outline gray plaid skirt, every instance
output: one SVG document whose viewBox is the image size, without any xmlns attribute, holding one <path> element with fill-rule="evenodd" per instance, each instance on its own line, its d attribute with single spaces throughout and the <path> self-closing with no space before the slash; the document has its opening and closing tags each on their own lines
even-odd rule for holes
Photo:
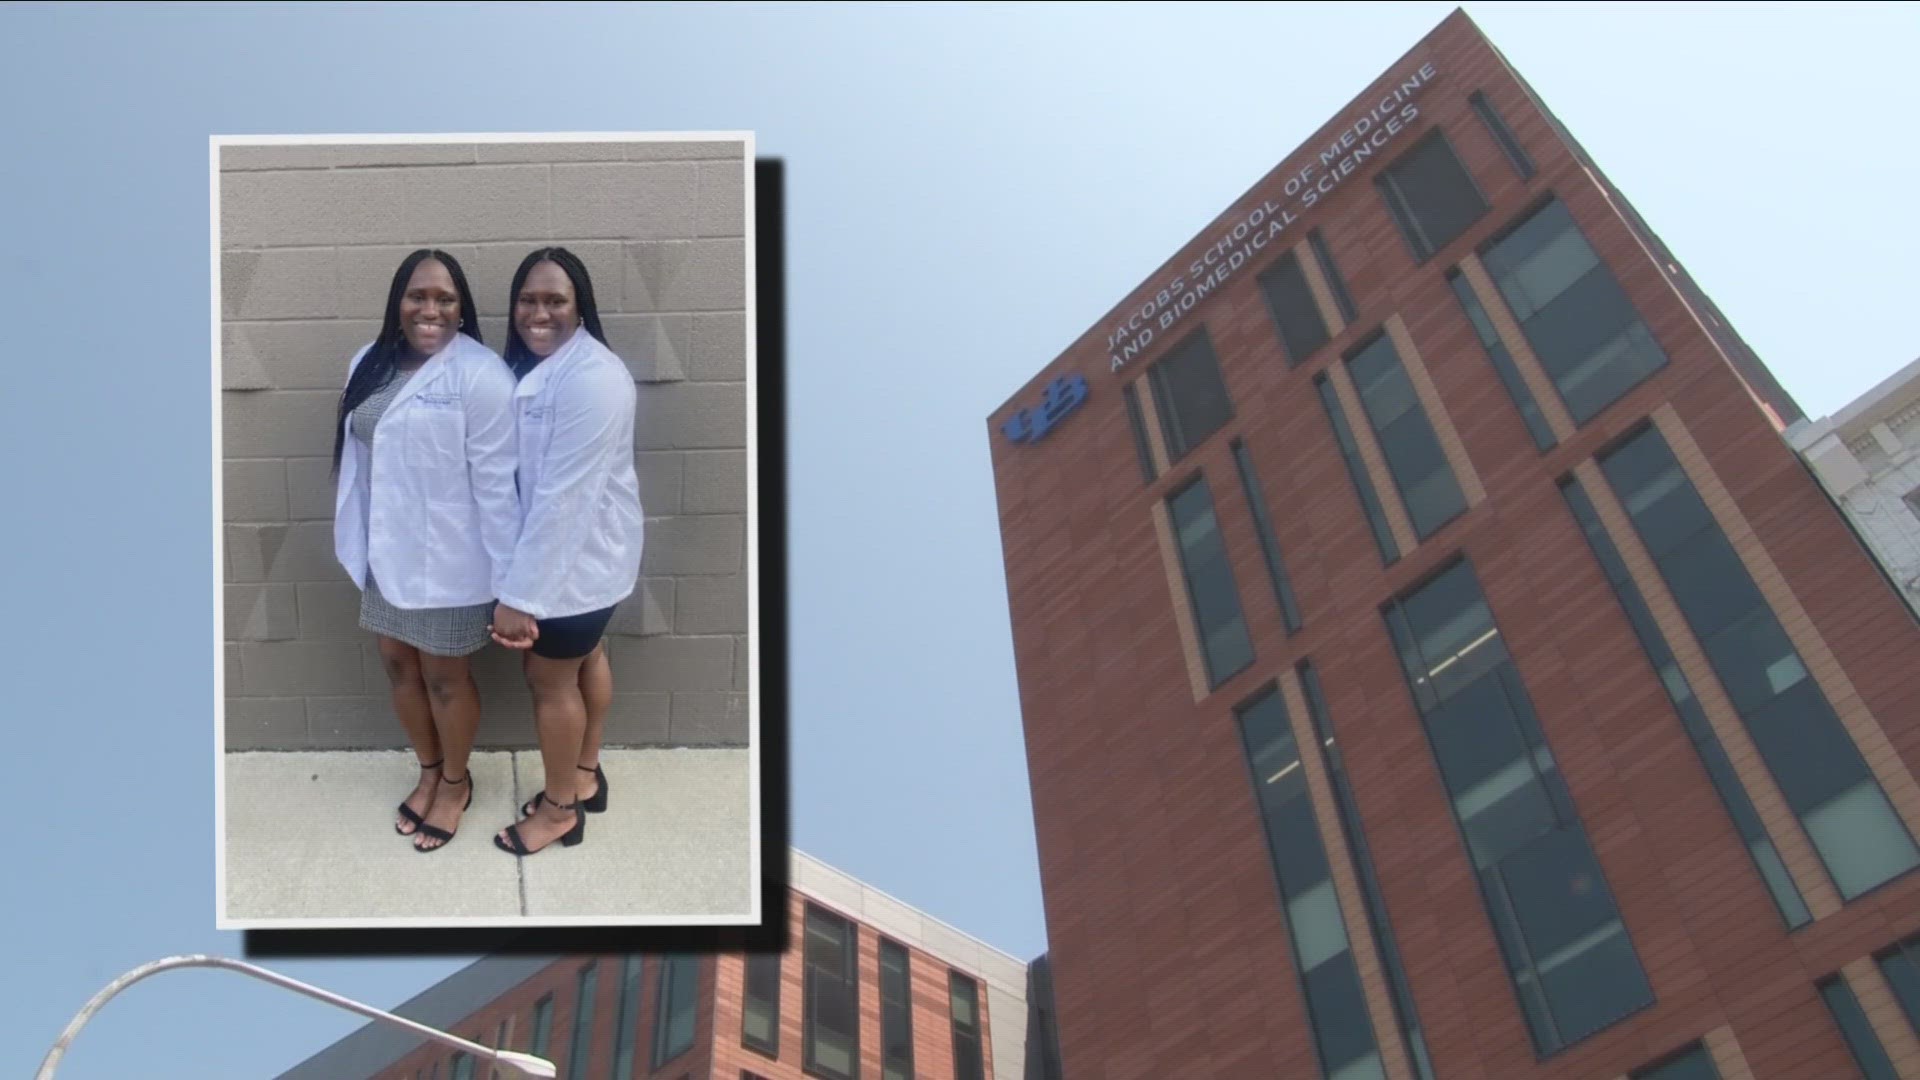
<svg viewBox="0 0 1920 1080">
<path fill-rule="evenodd" d="M 489 628 L 493 605 L 489 603 L 457 608 L 399 609 L 381 595 L 369 569 L 367 587 L 363 593 L 359 624 L 363 629 L 398 640 L 431 655 L 448 657 L 467 656 L 483 648 L 490 640 Z"/>
</svg>

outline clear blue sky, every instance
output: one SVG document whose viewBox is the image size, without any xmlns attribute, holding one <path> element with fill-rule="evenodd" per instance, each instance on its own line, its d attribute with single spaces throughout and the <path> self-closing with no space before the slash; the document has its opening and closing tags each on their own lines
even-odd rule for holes
<svg viewBox="0 0 1920 1080">
<path fill-rule="evenodd" d="M 0 538 L 10 615 L 0 621 L 7 670 L 8 803 L 0 990 L 0 1075 L 26 1076 L 74 1008 L 117 972 L 167 953 L 239 953 L 239 936 L 212 931 L 212 640 L 207 135 L 222 133 L 748 128 L 790 165 L 790 422 L 795 842 L 819 856 L 1018 955 L 1045 948 L 984 417 L 1452 9 L 1447 3 L 1127 8 L 360 7 L 353 9 L 10 7 L 0 11 L 0 288 L 9 313 L 4 449 L 13 507 Z M 1469 4 L 1470 11 L 1621 186 L 1813 416 L 1825 415 L 1920 353 L 1912 260 L 1920 230 L 1908 99 L 1920 8 L 1885 6 Z M 129 992 L 92 1025 L 62 1069 L 63 1080 L 268 1077 L 353 1027 L 353 1018 L 224 973 L 183 973 Z M 452 960 L 279 963 L 280 970 L 377 1004 L 395 1004 L 460 965 Z"/>
</svg>

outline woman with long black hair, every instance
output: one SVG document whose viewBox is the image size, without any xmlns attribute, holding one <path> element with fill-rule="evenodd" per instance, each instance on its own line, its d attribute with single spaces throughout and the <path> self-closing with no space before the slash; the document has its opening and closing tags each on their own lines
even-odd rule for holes
<svg viewBox="0 0 1920 1080">
<path fill-rule="evenodd" d="M 424 853 L 450 842 L 473 795 L 467 762 L 479 721 L 480 701 L 466 658 L 487 644 L 490 609 L 514 552 L 520 521 L 515 489 L 514 378 L 501 358 L 483 345 L 475 303 L 460 265 L 444 251 L 420 248 L 403 259 L 392 280 L 379 336 L 354 356 L 338 407 L 333 465 L 337 479 L 335 537 L 336 557 L 362 592 L 360 626 L 374 633 L 391 688 L 393 708 L 411 743 L 422 773 L 414 790 L 398 807 L 395 829 Z"/>
<path fill-rule="evenodd" d="M 524 652 L 544 770 L 545 788 L 521 808 L 522 819 L 494 837 L 500 849 L 524 857 L 557 841 L 569 847 L 584 839 L 585 812 L 605 809 L 609 785 L 597 758 L 613 684 L 601 639 L 616 607 L 637 585 L 643 542 L 643 515 L 634 460 L 635 385 L 630 371 L 606 345 L 586 266 L 565 248 L 545 248 L 529 254 L 516 270 L 509 293 L 512 311 L 504 357 L 519 381 L 515 393 L 521 530 L 492 621 L 494 640 Z"/>
</svg>

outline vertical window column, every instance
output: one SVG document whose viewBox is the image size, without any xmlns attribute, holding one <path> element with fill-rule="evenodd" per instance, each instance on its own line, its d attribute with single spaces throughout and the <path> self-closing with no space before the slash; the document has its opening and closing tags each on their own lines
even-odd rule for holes
<svg viewBox="0 0 1920 1080">
<path fill-rule="evenodd" d="M 859 1012 L 856 958 L 857 929 L 853 923 L 818 907 L 807 905 L 804 918 L 803 1053 L 804 1069 L 832 1080 L 859 1080 Z"/>
<path fill-rule="evenodd" d="M 1478 221 L 1491 207 L 1451 147 L 1443 132 L 1437 127 L 1377 175 L 1375 182 L 1417 261 L 1425 262 Z"/>
<path fill-rule="evenodd" d="M 1901 1080 L 1846 978 L 1837 974 L 1817 984 L 1816 988 L 1829 1009 L 1865 1080 Z"/>
<path fill-rule="evenodd" d="M 550 1043 L 554 1006 L 552 994 L 548 994 L 540 999 L 534 1007 L 533 1019 L 527 1051 L 532 1055 L 545 1058 L 549 1056 Z"/>
<path fill-rule="evenodd" d="M 598 967 L 598 961 L 591 961 L 581 969 L 578 977 L 573 1032 L 567 1063 L 567 1077 L 571 1080 L 587 1080 L 587 1059 L 592 1037 Z"/>
<path fill-rule="evenodd" d="M 1338 389 L 1325 371 L 1315 377 L 1315 386 L 1327 414 L 1349 475 L 1384 563 L 1390 565 L 1400 559 L 1401 543 L 1372 482 L 1368 466 L 1354 434 Z"/>
<path fill-rule="evenodd" d="M 1536 167 L 1517 138 L 1483 92 L 1478 90 L 1468 98 L 1471 106 L 1510 162 L 1519 178 L 1523 180 L 1531 179 L 1537 172 Z"/>
<path fill-rule="evenodd" d="M 914 1080 L 913 1031 L 910 962 L 908 950 L 894 941 L 882 938 L 879 949 L 881 1059 L 883 1080 Z"/>
<path fill-rule="evenodd" d="M 1198 477 L 1167 500 L 1189 602 L 1201 647 L 1210 688 L 1215 688 L 1247 667 L 1253 661 L 1253 649 L 1209 489 L 1204 477 Z"/>
<path fill-rule="evenodd" d="M 607 1080 L 628 1080 L 632 1073 L 641 994 L 643 958 L 638 954 L 629 954 L 623 960 L 615 1017 L 616 1029 L 614 1052 Z"/>
<path fill-rule="evenodd" d="M 1551 425 L 1465 273 L 1456 268 L 1448 271 L 1448 281 L 1502 384 L 1519 412 L 1537 448 L 1544 451 L 1556 445 L 1558 440 Z"/>
<path fill-rule="evenodd" d="M 1467 509 L 1467 499 L 1390 334 L 1383 331 L 1349 355 L 1346 364 L 1375 439 L 1417 537 L 1424 540 Z"/>
<path fill-rule="evenodd" d="M 1850 900 L 1920 865 L 1920 850 L 1738 555 L 1659 430 L 1650 425 L 1601 458 L 1600 466 L 1766 765 L 1815 848 L 1843 899 Z"/>
<path fill-rule="evenodd" d="M 691 1049 L 695 1041 L 697 1020 L 697 993 L 700 957 L 692 954 L 670 954 L 663 957 L 658 965 L 658 981 L 651 1068 L 656 1069 Z"/>
<path fill-rule="evenodd" d="M 1233 410 L 1211 341 L 1204 327 L 1194 330 L 1151 367 L 1146 377 L 1151 389 L 1169 462 L 1177 462 L 1232 419 Z"/>
<path fill-rule="evenodd" d="M 1920 1035 L 1920 937 L 1915 937 L 1898 944 L 1877 957 L 1877 964 L 1912 1028 Z"/>
<path fill-rule="evenodd" d="M 954 1080 L 984 1080 L 984 1056 L 977 984 L 971 978 L 953 970 L 950 974 L 950 1010 L 951 1014 L 954 1064 Z"/>
<path fill-rule="evenodd" d="M 1385 1072 L 1309 792 L 1304 765 L 1283 697 L 1274 685 L 1235 711 L 1280 893 L 1322 1073 L 1324 1080 L 1383 1080 Z"/>
<path fill-rule="evenodd" d="M 748 953 L 745 958 L 742 1030 L 742 1045 L 777 1059 L 780 1053 L 778 1048 L 782 954 L 775 952 Z"/>
<path fill-rule="evenodd" d="M 1384 612 L 1468 852 L 1527 1023 L 1540 1053 L 1549 1053 L 1593 1033 L 1652 1003 L 1652 992 L 1571 798 L 1471 566 L 1462 559 Z"/>
<path fill-rule="evenodd" d="M 1285 569 L 1273 523 L 1248 451 L 1243 443 L 1235 441 L 1232 447 L 1244 494 L 1248 503 L 1283 623 L 1289 634 L 1298 631 L 1302 625 L 1296 597 Z"/>
</svg>

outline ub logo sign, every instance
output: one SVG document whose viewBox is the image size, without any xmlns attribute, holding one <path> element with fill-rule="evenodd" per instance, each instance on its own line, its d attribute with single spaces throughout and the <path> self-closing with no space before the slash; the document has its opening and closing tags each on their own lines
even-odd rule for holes
<svg viewBox="0 0 1920 1080">
<path fill-rule="evenodd" d="M 1016 413 L 1001 426 L 1002 433 L 1012 442 L 1026 444 L 1037 443 L 1065 417 L 1079 407 L 1088 397 L 1088 385 L 1084 376 L 1076 374 L 1057 378 L 1048 385 L 1039 404 Z"/>
</svg>

